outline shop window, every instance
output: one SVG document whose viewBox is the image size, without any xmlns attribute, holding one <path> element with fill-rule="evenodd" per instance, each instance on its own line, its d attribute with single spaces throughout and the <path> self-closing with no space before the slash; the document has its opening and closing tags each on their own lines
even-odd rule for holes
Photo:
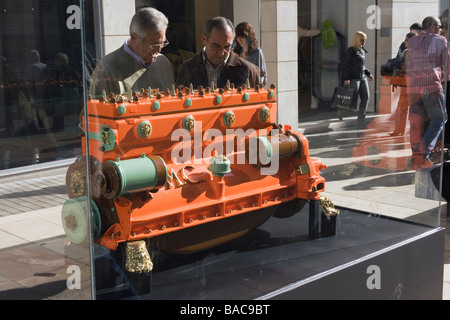
<svg viewBox="0 0 450 320">
<path fill-rule="evenodd" d="M 55 0 L 37 1 L 16 1 L 4 0 L 0 6 L 1 25 L 0 23 L 0 53 L 2 65 L 0 79 L 1 83 L 0 94 L 0 169 L 18 168 L 35 164 L 71 158 L 81 154 L 79 118 L 83 105 L 83 71 L 81 49 L 81 13 L 78 0 L 62 1 Z M 92 31 L 92 2 L 87 7 L 88 17 L 87 28 Z M 93 48 L 93 32 L 87 32 L 88 36 L 86 46 Z"/>
</svg>

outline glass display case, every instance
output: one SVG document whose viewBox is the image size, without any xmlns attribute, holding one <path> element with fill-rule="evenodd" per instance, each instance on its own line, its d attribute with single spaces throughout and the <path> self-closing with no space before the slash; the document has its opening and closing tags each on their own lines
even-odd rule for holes
<svg viewBox="0 0 450 320">
<path fill-rule="evenodd" d="M 448 151 L 447 108 L 448 51 L 447 42 L 448 3 L 441 1 L 356 1 L 332 0 L 271 1 L 197 0 L 109 1 L 107 6 L 101 0 L 29 1 L 0 3 L 0 57 L 3 61 L 0 76 L 0 179 L 2 211 L 0 217 L 0 299 L 284 300 L 288 299 L 442 299 L 445 222 L 447 218 Z M 432 52 L 417 44 L 421 38 L 429 39 Z M 423 26 L 420 32 L 411 27 L 415 22 Z"/>
</svg>

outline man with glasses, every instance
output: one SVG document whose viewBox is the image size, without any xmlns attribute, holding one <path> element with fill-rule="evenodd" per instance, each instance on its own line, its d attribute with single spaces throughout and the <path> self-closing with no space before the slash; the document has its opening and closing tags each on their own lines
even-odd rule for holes
<svg viewBox="0 0 450 320">
<path fill-rule="evenodd" d="M 441 30 L 441 24 L 440 20 L 433 17 L 428 17 L 423 20 L 422 24 L 423 30 L 420 34 L 409 39 L 408 43 L 407 62 L 407 89 L 410 106 L 410 141 L 413 155 L 412 160 L 412 168 L 419 169 L 425 167 L 430 167 L 434 164 L 430 159 L 431 154 L 440 136 L 447 118 L 442 82 L 445 81 L 445 77 L 448 73 L 448 64 L 449 54 L 447 44 L 447 40 L 439 34 Z"/>
<path fill-rule="evenodd" d="M 146 89 L 150 88 L 163 90 L 167 88 L 171 88 L 174 83 L 172 66 L 170 62 L 161 52 L 162 48 L 168 45 L 166 38 L 166 32 L 168 24 L 168 20 L 164 14 L 153 8 L 148 8 L 139 9 L 131 20 L 130 27 L 130 39 L 127 40 L 122 47 L 109 54 L 99 61 L 91 76 L 90 93 L 94 98 L 98 98 L 105 91 L 107 95 L 111 92 L 115 94 L 127 94 L 131 91 L 140 92 L 142 88 Z"/>
<path fill-rule="evenodd" d="M 216 17 L 207 21 L 201 38 L 204 46 L 203 50 L 190 59 L 186 61 L 178 67 L 176 79 L 176 84 L 188 87 L 192 84 L 195 90 L 198 86 L 208 87 L 212 87 L 212 82 L 216 88 L 224 88 L 228 81 L 238 87 L 246 84 L 248 79 L 251 88 L 259 84 L 259 69 L 253 64 L 241 58 L 231 50 L 235 39 L 235 32 L 234 27 L 230 20 L 223 17 Z"/>
</svg>

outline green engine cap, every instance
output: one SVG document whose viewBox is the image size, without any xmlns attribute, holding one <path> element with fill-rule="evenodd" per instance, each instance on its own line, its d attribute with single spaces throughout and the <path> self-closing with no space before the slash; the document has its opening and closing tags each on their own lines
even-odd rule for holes
<svg viewBox="0 0 450 320">
<path fill-rule="evenodd" d="M 89 240 L 88 231 L 89 226 L 88 217 L 87 197 L 84 196 L 76 198 L 70 199 L 65 202 L 62 208 L 62 224 L 67 237 L 72 242 L 76 244 L 80 244 Z M 99 209 L 93 200 L 91 200 L 92 216 L 92 227 L 94 239 L 100 237 L 101 221 Z"/>
<path fill-rule="evenodd" d="M 182 124 L 184 129 L 190 132 L 194 130 L 195 126 L 195 121 L 194 117 L 189 115 L 190 116 L 186 116 L 183 120 L 183 124 Z"/>
<path fill-rule="evenodd" d="M 142 121 L 138 126 L 138 135 L 142 138 L 146 138 L 150 136 L 152 129 L 150 122 L 146 120 L 147 121 Z"/>
<path fill-rule="evenodd" d="M 230 111 L 226 112 L 223 118 L 224 124 L 228 127 L 232 126 L 235 122 L 235 113 L 234 115 L 233 111 Z"/>
<path fill-rule="evenodd" d="M 217 95 L 214 100 L 214 104 L 217 105 L 221 104 L 222 102 L 222 97 L 221 95 Z"/>
<path fill-rule="evenodd" d="M 193 105 L 193 102 L 191 98 L 187 98 L 184 103 L 185 107 L 189 108 L 190 107 Z"/>
<path fill-rule="evenodd" d="M 152 104 L 152 110 L 154 111 L 158 111 L 160 108 L 160 102 L 156 101 Z"/>
<path fill-rule="evenodd" d="M 117 107 L 117 111 L 119 115 L 121 115 L 125 114 L 127 109 L 125 105 L 121 104 Z"/>
<path fill-rule="evenodd" d="M 266 122 L 270 119 L 270 109 L 267 107 L 263 107 L 260 112 L 260 117 L 261 121 Z"/>
<path fill-rule="evenodd" d="M 218 177 L 222 177 L 227 173 L 231 172 L 230 165 L 230 160 L 226 157 L 224 155 L 220 155 L 214 157 L 210 159 L 210 163 L 208 168 L 213 174 L 214 175 Z"/>
</svg>

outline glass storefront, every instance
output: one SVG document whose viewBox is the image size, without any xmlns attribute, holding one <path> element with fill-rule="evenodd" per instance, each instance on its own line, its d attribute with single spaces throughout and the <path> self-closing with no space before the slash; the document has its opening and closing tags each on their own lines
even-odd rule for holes
<svg viewBox="0 0 450 320">
<path fill-rule="evenodd" d="M 4 0 L 0 5 L 0 190 L 0 299 L 271 299 L 298 283 L 309 283 L 311 278 L 436 231 L 447 215 L 445 174 L 448 161 L 448 130 L 443 124 L 447 108 L 448 48 L 431 57 L 420 51 L 420 46 L 407 47 L 422 35 L 409 28 L 416 22 L 447 38 L 448 5 L 446 1 L 304 0 L 295 1 L 167 0 L 104 1 L 98 0 Z M 129 32 L 132 18 L 140 8 L 154 7 L 168 18 L 167 30 L 150 33 Z M 228 41 L 226 36 L 203 35 L 208 19 L 219 16 L 229 19 L 239 36 Z M 424 74 L 430 60 L 436 63 L 430 70 L 442 77 L 433 83 L 442 96 L 429 88 L 423 95 Z M 191 64 L 228 56 L 225 66 L 214 79 L 216 65 L 211 62 L 211 70 Z M 144 53 L 153 55 L 152 60 L 135 63 L 132 52 L 144 59 Z M 409 58 L 424 65 L 419 77 Z M 261 53 L 256 61 L 249 62 L 255 46 Z M 249 35 L 243 22 L 249 23 L 253 33 Z M 338 96 L 339 87 L 352 90 Z M 442 50 L 442 37 L 434 45 Z"/>
<path fill-rule="evenodd" d="M 0 72 L 0 135 L 1 173 L 0 256 L 0 299 L 92 299 L 90 245 L 86 243 L 75 246 L 66 241 L 61 220 L 61 207 L 68 198 L 65 186 L 65 173 L 67 165 L 82 153 L 80 139 L 80 114 L 83 108 L 83 69 L 82 58 L 81 13 L 78 1 L 6 1 L 0 3 L 0 54 L 2 65 Z"/>
<path fill-rule="evenodd" d="M 78 126 L 82 103 L 83 68 L 81 62 L 81 46 L 79 8 L 78 1 L 2 1 L 1 41 L 2 71 L 1 145 L 2 169 L 9 169 L 72 158 L 82 153 L 78 139 L 80 131 Z M 88 40 L 93 44 L 93 39 Z"/>
</svg>

